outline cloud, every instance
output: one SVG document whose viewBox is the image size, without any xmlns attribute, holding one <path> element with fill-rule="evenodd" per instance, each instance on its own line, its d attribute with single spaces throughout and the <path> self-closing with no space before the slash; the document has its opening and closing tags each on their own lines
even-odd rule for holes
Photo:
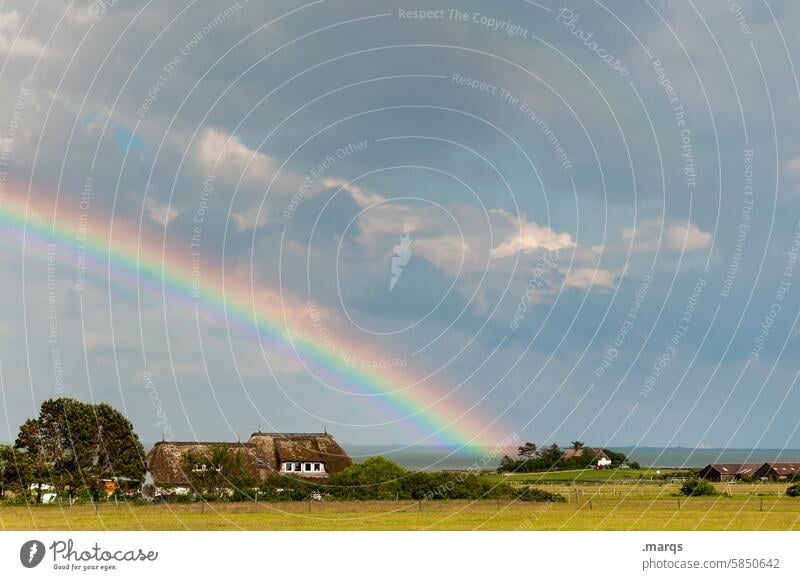
<svg viewBox="0 0 800 580">
<path fill-rule="evenodd" d="M 15 56 L 19 56 L 38 57 L 47 55 L 47 51 L 40 41 L 34 38 L 21 36 L 19 33 L 19 23 L 20 17 L 18 12 L 14 11 L 12 12 L 0 13 L 0 54 L 9 54 Z"/>
<path fill-rule="evenodd" d="M 146 206 L 149 218 L 163 226 L 167 225 L 180 215 L 181 211 L 173 206 L 172 207 L 162 204 L 152 197 L 147 197 Z"/>
<path fill-rule="evenodd" d="M 363 190 L 362 188 L 350 184 L 345 180 L 334 178 L 326 178 L 322 180 L 322 185 L 326 188 L 341 188 L 347 192 L 356 204 L 362 207 L 382 202 L 385 198 L 377 194 Z"/>
<path fill-rule="evenodd" d="M 563 286 L 584 289 L 592 287 L 602 287 L 613 288 L 616 284 L 617 280 L 619 276 L 610 270 L 599 268 L 590 268 L 576 268 L 563 272 L 566 276 Z"/>
<path fill-rule="evenodd" d="M 695 224 L 689 223 L 687 224 L 673 224 L 668 227 L 666 232 L 668 245 L 669 248 L 675 251 L 687 251 L 698 250 L 706 248 L 711 244 L 712 236 L 709 232 L 704 232 Z"/>
<path fill-rule="evenodd" d="M 234 184 L 240 180 L 260 183 L 266 186 L 276 174 L 280 164 L 272 158 L 243 144 L 238 136 L 208 126 L 202 131 L 194 149 L 194 158 L 197 164 L 218 177 Z"/>
<path fill-rule="evenodd" d="M 558 233 L 548 227 L 539 225 L 533 221 L 528 221 L 524 214 L 518 218 L 503 210 L 490 210 L 490 211 L 504 216 L 511 224 L 518 225 L 518 231 L 506 239 L 499 245 L 492 250 L 492 257 L 498 259 L 514 256 L 518 253 L 527 253 L 537 250 L 545 250 L 556 251 L 574 247 L 575 243 L 569 233 Z"/>
<path fill-rule="evenodd" d="M 623 238 L 627 245 L 633 242 L 632 253 L 642 253 L 653 252 L 661 246 L 676 252 L 701 250 L 707 248 L 710 244 L 713 236 L 709 233 L 702 231 L 696 224 L 681 222 L 672 222 L 663 226 L 660 218 L 644 221 L 636 227 L 627 228 L 623 229 Z"/>
</svg>

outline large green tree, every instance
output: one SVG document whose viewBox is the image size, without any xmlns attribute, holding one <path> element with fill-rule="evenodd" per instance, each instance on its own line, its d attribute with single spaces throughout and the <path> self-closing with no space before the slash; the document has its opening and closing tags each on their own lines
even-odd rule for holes
<svg viewBox="0 0 800 580">
<path fill-rule="evenodd" d="M 188 452 L 183 457 L 181 465 L 183 471 L 194 490 L 200 494 L 223 498 L 228 497 L 230 492 L 234 496 L 247 495 L 256 484 L 256 477 L 243 450 L 235 450 L 226 445 L 216 445 L 208 451 L 202 452 Z"/>
<path fill-rule="evenodd" d="M 68 489 L 71 496 L 78 487 L 88 489 L 94 498 L 98 498 L 106 480 L 134 483 L 142 481 L 144 474 L 144 451 L 130 421 L 118 411 L 106 403 L 90 404 L 67 398 L 45 400 L 37 418 L 27 420 L 20 428 L 15 447 L 28 466 L 29 476 L 38 485 L 37 502 L 41 500 L 41 484 L 45 482 L 52 484 L 58 492 Z"/>
</svg>

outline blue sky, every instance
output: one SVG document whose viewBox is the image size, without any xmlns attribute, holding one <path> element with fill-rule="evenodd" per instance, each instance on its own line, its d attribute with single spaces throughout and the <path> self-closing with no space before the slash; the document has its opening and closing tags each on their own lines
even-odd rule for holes
<svg viewBox="0 0 800 580">
<path fill-rule="evenodd" d="M 395 2 L 231 3 L 196 2 L 180 7 L 155 2 L 5 2 L 0 9 L 0 141 L 11 152 L 3 168 L 11 181 L 77 205 L 91 175 L 93 223 L 139 223 L 175 246 L 188 245 L 205 178 L 212 169 L 217 177 L 203 231 L 204 258 L 272 289 L 278 288 L 293 301 L 318 303 L 330 325 L 390 357 L 403 357 L 422 376 L 435 370 L 438 384 L 458 386 L 458 404 L 477 409 L 499 431 L 542 443 L 582 440 L 603 445 L 800 447 L 797 417 L 800 284 L 793 276 L 800 170 L 800 84 L 797 77 L 799 8 L 794 2 L 533 2 L 408 4 Z M 68 279 L 73 264 L 62 263 L 58 297 L 66 394 L 123 405 L 145 441 L 158 439 L 166 423 L 175 439 L 233 439 L 261 426 L 290 431 L 318 430 L 323 423 L 346 442 L 414 443 L 416 436 L 403 417 L 391 417 L 326 389 L 293 361 L 262 354 L 252 342 L 149 295 L 140 303 L 128 288 L 109 290 L 101 272 L 94 272 L 82 309 Z M 47 346 L 46 272 L 38 258 L 4 242 L 0 260 L 6 299 L 0 302 L 0 360 L 3 382 L 0 440 L 54 393 L 53 362 Z M 407 233 L 413 250 L 390 291 L 393 249 Z M 14 108 L 23 87 L 27 104 Z M 16 110 L 19 130 L 9 133 Z"/>
</svg>

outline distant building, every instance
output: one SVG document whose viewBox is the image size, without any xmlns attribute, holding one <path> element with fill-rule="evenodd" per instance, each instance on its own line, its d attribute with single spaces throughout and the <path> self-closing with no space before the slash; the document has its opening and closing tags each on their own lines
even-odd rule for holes
<svg viewBox="0 0 800 580">
<path fill-rule="evenodd" d="M 800 472 L 800 463 L 796 462 L 767 462 L 760 466 L 756 473 L 756 477 L 776 481 L 796 478 Z"/>
<path fill-rule="evenodd" d="M 601 458 L 597 460 L 597 469 L 604 469 L 608 467 L 612 464 L 611 460 L 607 458 Z"/>
<path fill-rule="evenodd" d="M 758 477 L 757 472 L 762 465 L 761 463 L 713 463 L 700 470 L 699 477 L 708 481 L 726 482 L 727 481 L 735 481 L 744 477 Z"/>
<path fill-rule="evenodd" d="M 706 480 L 714 482 L 728 482 L 738 480 L 745 476 L 757 477 L 756 472 L 763 464 L 711 464 L 703 468 L 699 473 L 699 477 Z"/>
<path fill-rule="evenodd" d="M 188 487 L 189 483 L 182 464 L 184 456 L 189 452 L 200 453 L 210 452 L 215 446 L 226 445 L 232 452 L 244 454 L 248 466 L 260 481 L 271 475 L 284 474 L 298 477 L 325 478 L 352 465 L 352 460 L 331 435 L 326 433 L 256 433 L 252 434 L 247 443 L 211 442 L 170 442 L 164 441 L 156 443 L 146 456 L 147 477 L 146 482 L 157 486 Z M 207 466 L 197 465 L 192 469 L 203 470 Z"/>
<path fill-rule="evenodd" d="M 583 447 L 576 449 L 574 447 L 570 447 L 564 452 L 563 459 L 568 460 L 575 458 L 582 457 L 587 453 L 593 456 L 592 458 L 592 462 L 597 462 L 601 460 L 607 460 L 610 466 L 610 459 L 606 453 L 603 450 L 594 448 Z"/>
</svg>

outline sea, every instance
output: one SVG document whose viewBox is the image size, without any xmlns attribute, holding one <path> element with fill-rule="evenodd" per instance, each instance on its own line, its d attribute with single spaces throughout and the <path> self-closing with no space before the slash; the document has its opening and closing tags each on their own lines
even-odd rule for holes
<svg viewBox="0 0 800 580">
<path fill-rule="evenodd" d="M 470 447 L 380 445 L 353 444 L 342 443 L 343 447 L 357 463 L 371 456 L 381 455 L 409 469 L 437 471 L 446 470 L 491 470 L 497 467 L 504 454 L 515 456 L 516 449 L 499 450 Z M 636 461 L 643 467 L 685 468 L 702 467 L 711 463 L 761 463 L 769 461 L 787 461 L 800 462 L 800 449 L 764 449 L 656 447 L 612 447 L 607 448 L 627 454 L 630 461 Z"/>
</svg>

